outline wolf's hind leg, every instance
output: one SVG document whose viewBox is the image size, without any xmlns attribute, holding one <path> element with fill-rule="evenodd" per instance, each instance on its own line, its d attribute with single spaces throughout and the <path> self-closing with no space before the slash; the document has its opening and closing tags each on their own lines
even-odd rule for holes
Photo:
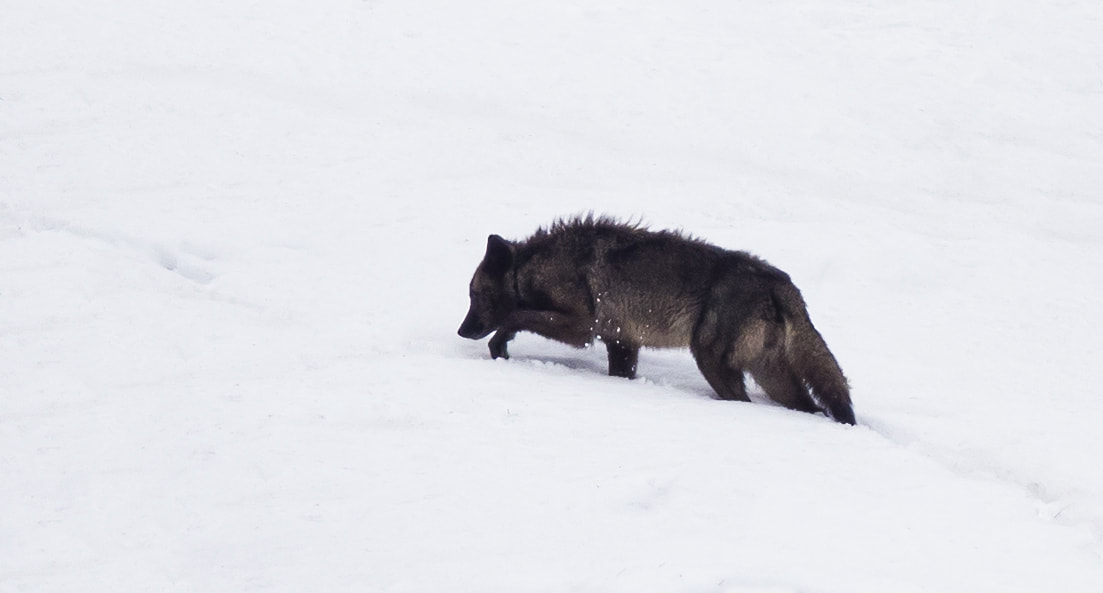
<svg viewBox="0 0 1103 593">
<path fill-rule="evenodd" d="M 609 375 L 631 379 L 635 379 L 637 367 L 639 350 L 639 346 L 631 345 L 616 341 L 606 343 L 608 353 L 609 371 Z"/>
<path fill-rule="evenodd" d="M 788 408 L 800 411 L 814 413 L 821 412 L 820 408 L 812 398 L 803 382 L 785 365 L 774 363 L 751 370 L 751 375 L 772 400 Z"/>
<path fill-rule="evenodd" d="M 717 355 L 711 354 L 704 349 L 692 349 L 698 367 L 702 374 L 721 400 L 750 401 L 746 391 L 743 369 L 734 366 L 724 355 Z"/>
</svg>

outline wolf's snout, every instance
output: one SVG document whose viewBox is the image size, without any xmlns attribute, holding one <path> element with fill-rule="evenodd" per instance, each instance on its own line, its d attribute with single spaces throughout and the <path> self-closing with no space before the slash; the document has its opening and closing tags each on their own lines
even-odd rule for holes
<svg viewBox="0 0 1103 593">
<path fill-rule="evenodd" d="M 473 314 L 469 313 L 465 318 L 457 332 L 459 336 L 468 339 L 479 339 L 488 334 L 483 325 Z"/>
</svg>

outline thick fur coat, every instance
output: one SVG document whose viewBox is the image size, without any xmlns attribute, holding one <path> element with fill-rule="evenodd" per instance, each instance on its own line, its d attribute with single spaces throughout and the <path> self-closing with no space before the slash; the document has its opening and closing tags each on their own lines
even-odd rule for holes
<svg viewBox="0 0 1103 593">
<path fill-rule="evenodd" d="M 771 399 L 790 408 L 810 412 L 823 412 L 839 422 L 855 424 L 847 380 L 823 339 L 810 320 L 804 300 L 787 274 L 749 253 L 728 250 L 670 231 L 651 231 L 637 225 L 591 216 L 560 221 L 516 243 L 492 234 L 470 285 L 470 309 L 458 332 L 463 338 L 480 339 L 494 333 L 489 343 L 492 358 L 508 358 L 507 344 L 520 330 L 580 347 L 599 339 L 607 346 L 610 375 L 634 378 L 640 347 L 669 348 L 689 347 L 704 377 L 721 399 L 748 401 L 743 373 L 750 373 Z"/>
</svg>

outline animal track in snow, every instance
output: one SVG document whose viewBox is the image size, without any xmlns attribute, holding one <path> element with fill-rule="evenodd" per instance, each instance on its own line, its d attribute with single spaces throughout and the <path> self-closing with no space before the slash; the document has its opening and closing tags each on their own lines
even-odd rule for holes
<svg viewBox="0 0 1103 593">
<path fill-rule="evenodd" d="M 144 239 L 120 232 L 103 231 L 72 224 L 67 221 L 45 217 L 33 217 L 27 223 L 32 230 L 43 232 L 62 232 L 73 236 L 106 244 L 144 255 L 161 267 L 197 284 L 206 285 L 213 281 L 216 276 L 205 264 L 218 259 L 217 251 L 211 247 L 188 241 L 182 242 L 178 248 L 174 249 L 163 243 Z"/>
</svg>

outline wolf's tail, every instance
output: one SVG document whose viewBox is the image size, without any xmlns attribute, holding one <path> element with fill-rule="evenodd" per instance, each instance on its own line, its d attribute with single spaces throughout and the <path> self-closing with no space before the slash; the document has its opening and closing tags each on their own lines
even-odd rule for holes
<svg viewBox="0 0 1103 593">
<path fill-rule="evenodd" d="M 783 315 L 785 323 L 785 351 L 792 369 L 810 391 L 815 402 L 825 413 L 838 422 L 853 425 L 856 421 L 850 396 L 848 382 L 838 363 L 820 334 L 811 322 L 805 302 L 798 289 L 790 282 L 779 282 L 774 289 L 775 302 Z"/>
</svg>

